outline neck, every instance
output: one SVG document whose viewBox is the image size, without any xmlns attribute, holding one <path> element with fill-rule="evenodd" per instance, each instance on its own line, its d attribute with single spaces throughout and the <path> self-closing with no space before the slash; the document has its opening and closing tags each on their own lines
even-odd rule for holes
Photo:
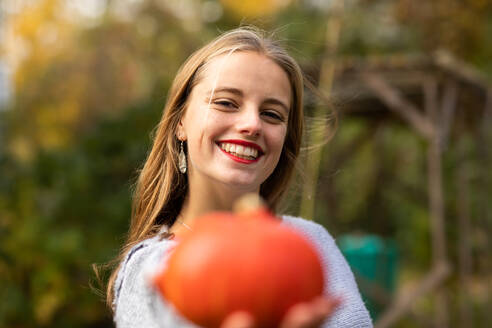
<svg viewBox="0 0 492 328">
<path fill-rule="evenodd" d="M 180 213 L 180 217 L 183 222 L 190 224 L 198 217 L 207 213 L 215 211 L 231 211 L 234 204 L 244 194 L 252 192 L 251 190 L 241 190 L 238 188 L 228 186 L 218 185 L 213 186 L 202 184 L 194 184 L 196 185 L 191 185 Z M 259 190 L 254 191 L 259 193 Z"/>
</svg>

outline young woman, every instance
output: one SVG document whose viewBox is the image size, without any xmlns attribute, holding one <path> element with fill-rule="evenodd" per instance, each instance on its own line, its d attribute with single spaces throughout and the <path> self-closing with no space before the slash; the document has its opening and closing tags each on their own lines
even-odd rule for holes
<svg viewBox="0 0 492 328">
<path fill-rule="evenodd" d="M 196 52 L 184 63 L 173 82 L 151 151 L 140 173 L 134 197 L 132 218 L 128 239 L 118 260 L 119 265 L 110 278 L 107 294 L 109 303 L 114 311 L 114 319 L 117 327 L 194 327 L 157 295 L 148 283 L 148 278 L 161 264 L 181 233 L 190 227 L 196 218 L 210 211 L 231 210 L 233 203 L 244 194 L 253 192 L 260 195 L 274 212 L 285 192 L 294 170 L 299 153 L 303 128 L 303 75 L 297 63 L 274 41 L 249 28 L 240 28 L 225 33 Z M 281 222 L 296 229 L 315 244 L 323 260 L 325 273 L 329 278 L 324 290 L 341 298 L 341 304 L 335 309 L 333 298 L 319 298 L 310 303 L 296 305 L 286 316 L 281 327 L 371 327 L 372 323 L 358 291 L 352 272 L 328 232 L 321 225 L 299 218 L 283 216 Z M 223 327 L 255 327 L 252 318 L 246 313 L 235 313 L 225 320 Z"/>
</svg>

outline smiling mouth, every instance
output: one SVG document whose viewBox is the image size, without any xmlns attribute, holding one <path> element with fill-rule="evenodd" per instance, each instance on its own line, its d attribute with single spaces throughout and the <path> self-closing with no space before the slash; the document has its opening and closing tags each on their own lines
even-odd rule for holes
<svg viewBox="0 0 492 328">
<path fill-rule="evenodd" d="M 244 145 L 240 145 L 235 143 L 223 142 L 218 144 L 221 149 L 226 153 L 244 160 L 250 161 L 254 161 L 258 159 L 262 154 L 258 149 Z"/>
</svg>

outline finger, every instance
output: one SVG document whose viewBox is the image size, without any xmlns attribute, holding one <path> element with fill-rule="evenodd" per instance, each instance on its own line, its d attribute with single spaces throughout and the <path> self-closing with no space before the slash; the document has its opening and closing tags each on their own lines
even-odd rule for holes
<svg viewBox="0 0 492 328">
<path fill-rule="evenodd" d="M 280 328 L 303 328 L 308 326 L 312 319 L 313 315 L 312 311 L 308 303 L 300 303 L 295 305 L 288 311 L 281 324 Z"/>
<path fill-rule="evenodd" d="M 233 313 L 226 317 L 226 318 L 222 324 L 221 323 L 221 328 L 254 328 L 254 319 L 252 315 L 247 312 L 243 311 L 239 311 Z"/>
<path fill-rule="evenodd" d="M 317 314 L 321 316 L 326 317 L 330 315 L 340 306 L 341 302 L 342 302 L 340 297 L 332 297 L 328 298 L 324 297 L 321 297 L 316 299 L 311 303 L 313 307 L 313 311 Z"/>
<path fill-rule="evenodd" d="M 321 298 L 312 302 L 311 305 L 312 315 L 311 322 L 306 325 L 306 327 L 320 327 L 327 318 L 332 315 L 341 303 L 341 298 Z"/>
<path fill-rule="evenodd" d="M 308 303 L 300 303 L 291 308 L 286 315 L 281 325 L 281 328 L 304 328 L 319 327 L 327 317 L 333 313 L 340 303 L 340 298 L 330 298 L 320 297 Z"/>
</svg>

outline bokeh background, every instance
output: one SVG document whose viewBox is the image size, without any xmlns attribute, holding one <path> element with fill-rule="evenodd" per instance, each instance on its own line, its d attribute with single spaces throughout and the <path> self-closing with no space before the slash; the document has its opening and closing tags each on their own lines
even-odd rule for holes
<svg viewBox="0 0 492 328">
<path fill-rule="evenodd" d="M 492 320 L 492 262 L 490 257 L 492 216 L 492 3 L 488 0 L 243 0 L 1 0 L 0 5 L 0 327 L 107 327 L 113 325 L 91 266 L 112 260 L 122 245 L 129 224 L 131 191 L 138 171 L 149 149 L 152 131 L 158 122 L 172 78 L 190 53 L 223 31 L 249 23 L 276 33 L 304 69 L 307 76 L 330 101 L 330 105 L 309 93 L 305 110 L 310 122 L 300 173 L 291 191 L 286 211 L 321 223 L 334 235 L 353 268 L 378 327 L 489 327 Z"/>
</svg>

